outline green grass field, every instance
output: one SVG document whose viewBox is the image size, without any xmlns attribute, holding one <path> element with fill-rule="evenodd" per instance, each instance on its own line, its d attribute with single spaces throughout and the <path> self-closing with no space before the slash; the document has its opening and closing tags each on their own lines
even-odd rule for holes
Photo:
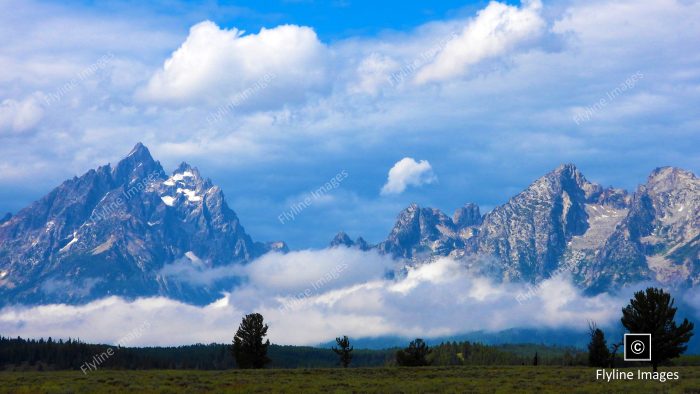
<svg viewBox="0 0 700 394">
<path fill-rule="evenodd" d="M 334 393 L 357 392 L 396 393 L 468 393 L 472 392 L 499 393 L 523 392 L 624 393 L 700 393 L 700 367 L 672 367 L 680 373 L 680 380 L 663 383 L 644 381 L 631 381 L 608 383 L 595 380 L 595 369 L 579 367 L 519 367 L 440 367 L 406 368 L 308 369 L 244 370 L 218 371 L 182 371 L 164 370 L 146 371 L 124 371 L 106 370 L 94 372 L 86 376 L 79 371 L 41 372 L 0 372 L 0 393 L 115 393 L 128 392 L 141 393 L 218 392 L 241 392 Z"/>
</svg>

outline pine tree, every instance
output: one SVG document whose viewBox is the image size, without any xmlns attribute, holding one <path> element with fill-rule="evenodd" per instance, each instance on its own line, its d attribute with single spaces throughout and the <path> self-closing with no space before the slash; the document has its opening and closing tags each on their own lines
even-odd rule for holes
<svg viewBox="0 0 700 394">
<path fill-rule="evenodd" d="M 605 368 L 610 364 L 610 353 L 608 349 L 606 340 L 603 331 L 596 327 L 595 323 L 589 323 L 590 339 L 588 347 L 588 358 L 589 366 Z"/>
<path fill-rule="evenodd" d="M 408 347 L 403 350 L 399 350 L 396 354 L 396 361 L 399 366 L 426 366 L 430 364 L 426 357 L 431 353 L 431 350 L 421 338 L 418 338 L 413 341 L 411 341 Z"/>
<path fill-rule="evenodd" d="M 348 336 L 346 336 L 336 338 L 336 342 L 339 348 L 333 347 L 332 350 L 339 356 L 341 365 L 345 368 L 347 368 L 352 360 L 352 356 L 351 352 L 353 351 L 354 347 L 350 346 L 350 342 Z"/>
<path fill-rule="evenodd" d="M 687 342 L 692 338 L 694 325 L 685 318 L 679 327 L 674 320 L 677 309 L 674 305 L 674 299 L 667 293 L 660 289 L 650 287 L 643 291 L 636 292 L 629 305 L 623 308 L 621 321 L 624 327 L 631 333 L 651 333 L 651 361 L 654 371 L 657 371 L 658 365 L 672 358 L 677 357 L 687 349 Z"/>
<path fill-rule="evenodd" d="M 234 337 L 232 351 L 238 367 L 243 369 L 262 368 L 271 361 L 267 356 L 267 351 L 270 344 L 269 340 L 263 343 L 263 339 L 267 334 L 268 327 L 263 321 L 263 316 L 258 313 L 247 314 L 243 319 Z"/>
</svg>

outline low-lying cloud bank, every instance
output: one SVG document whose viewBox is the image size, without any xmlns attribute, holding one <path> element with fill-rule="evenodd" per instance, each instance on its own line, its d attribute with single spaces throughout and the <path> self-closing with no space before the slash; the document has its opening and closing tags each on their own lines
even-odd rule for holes
<svg viewBox="0 0 700 394">
<path fill-rule="evenodd" d="M 0 311 L 0 333 L 5 336 L 78 338 L 91 342 L 114 343 L 126 332 L 145 325 L 150 327 L 133 340 L 133 345 L 165 345 L 218 342 L 229 342 L 243 314 L 255 311 L 262 313 L 270 326 L 269 335 L 272 342 L 297 345 L 323 343 L 341 334 L 355 337 L 406 336 L 437 337 L 480 331 L 495 332 L 512 328 L 563 329 L 579 329 L 585 331 L 588 319 L 604 327 L 616 325 L 622 308 L 637 287 L 624 288 L 617 294 L 605 293 L 590 297 L 583 295 L 564 274 L 545 280 L 528 299 L 517 298 L 532 288 L 521 284 L 500 284 L 473 274 L 462 262 L 449 258 L 441 258 L 429 264 L 410 269 L 401 278 L 389 279 L 386 274 L 392 270 L 395 262 L 372 251 L 366 252 L 342 247 L 315 251 L 300 251 L 283 255 L 272 253 L 236 270 L 237 274 L 245 275 L 246 281 L 209 305 L 200 307 L 161 297 L 145 298 L 129 301 L 114 296 L 82 305 L 9 306 Z M 676 294 L 677 298 L 692 306 L 696 316 L 700 302 L 697 290 L 691 290 L 684 294 Z M 205 283 L 207 275 L 193 276 L 194 283 Z"/>
</svg>

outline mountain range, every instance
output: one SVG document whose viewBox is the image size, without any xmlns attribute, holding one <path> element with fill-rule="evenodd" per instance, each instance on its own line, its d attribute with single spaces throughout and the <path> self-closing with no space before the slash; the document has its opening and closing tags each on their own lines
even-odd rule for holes
<svg viewBox="0 0 700 394">
<path fill-rule="evenodd" d="M 219 297 L 221 291 L 234 285 L 237 278 L 196 285 L 164 274 L 163 269 L 174 262 L 203 269 L 245 264 L 270 251 L 285 253 L 289 250 L 284 242 L 254 242 L 245 231 L 236 214 L 227 204 L 222 190 L 185 162 L 168 175 L 141 142 L 115 166 L 106 165 L 66 181 L 39 200 L 13 215 L 7 214 L 0 219 L 0 304 L 80 303 L 115 294 L 128 298 L 161 295 L 197 304 L 205 304 Z M 495 280 L 536 283 L 562 271 L 569 271 L 577 284 L 592 294 L 633 282 L 649 280 L 681 286 L 695 286 L 700 280 L 700 181 L 692 172 L 672 167 L 656 168 L 634 193 L 589 182 L 573 164 L 565 164 L 540 178 L 510 200 L 483 215 L 476 203 L 465 204 L 450 216 L 437 209 L 412 204 L 400 213 L 386 240 L 372 246 L 361 237 L 353 240 L 343 232 L 336 234 L 329 246 L 374 250 L 403 261 L 405 266 L 424 264 L 443 255 L 463 260 L 468 267 Z"/>
<path fill-rule="evenodd" d="M 129 297 L 163 295 L 184 300 L 204 302 L 219 295 L 219 289 L 190 285 L 186 282 L 173 282 L 160 272 L 166 263 L 185 260 L 196 266 L 212 267 L 247 262 L 271 250 L 286 251 L 286 245 L 280 242 L 262 243 L 253 241 L 245 231 L 234 211 L 227 205 L 222 190 L 208 179 L 202 177 L 197 169 L 183 162 L 169 177 L 143 144 L 138 143 L 128 155 L 115 166 L 106 165 L 64 182 L 41 199 L 0 223 L 0 291 L 3 300 L 26 303 L 68 302 L 75 303 L 110 295 Z"/>
<path fill-rule="evenodd" d="M 410 259 L 414 265 L 439 256 L 448 256 L 470 260 L 480 271 L 500 280 L 535 283 L 565 271 L 570 272 L 576 283 L 592 294 L 630 283 L 649 280 L 676 286 L 693 286 L 700 282 L 700 180 L 691 172 L 671 167 L 658 168 L 652 171 L 646 182 L 633 193 L 610 187 L 606 188 L 588 181 L 573 164 L 565 164 L 536 180 L 527 188 L 504 204 L 483 215 L 476 204 L 470 203 L 456 210 L 451 217 L 437 209 L 411 205 L 399 214 L 395 225 L 386 240 L 372 247 L 399 258 Z"/>
</svg>

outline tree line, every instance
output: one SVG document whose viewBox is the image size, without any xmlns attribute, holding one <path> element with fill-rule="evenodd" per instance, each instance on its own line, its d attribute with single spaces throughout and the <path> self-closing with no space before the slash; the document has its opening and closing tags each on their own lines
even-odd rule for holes
<svg viewBox="0 0 700 394">
<path fill-rule="evenodd" d="M 232 353 L 230 344 L 200 344 L 172 347 L 120 347 L 101 344 L 90 344 L 74 339 L 65 340 L 10 338 L 0 336 L 0 370 L 79 370 L 81 365 L 97 355 L 104 353 L 111 347 L 114 353 L 99 368 L 132 370 L 149 369 L 183 369 L 206 370 L 225 370 L 239 367 Z M 272 361 L 266 366 L 273 368 L 315 368 L 332 367 L 337 365 L 337 358 L 331 350 L 306 346 L 291 346 L 271 344 L 268 350 L 268 356 Z M 380 350 L 358 349 L 354 351 L 353 365 L 365 367 L 383 366 L 389 364 L 393 356 L 394 349 Z"/>
<path fill-rule="evenodd" d="M 440 366 L 461 365 L 516 365 L 529 364 L 534 353 L 539 351 L 543 365 L 587 365 L 587 352 L 571 347 L 547 346 L 530 344 L 512 345 L 488 345 L 466 341 L 452 341 L 433 345 L 427 357 L 430 365 Z M 239 367 L 235 359 L 230 344 L 197 344 L 177 347 L 151 347 L 139 348 L 113 347 L 113 355 L 99 368 L 132 370 L 149 369 L 172 369 L 225 370 Z M 79 370 L 81 365 L 98 354 L 105 353 L 110 345 L 90 344 L 74 339 L 66 340 L 9 338 L 0 336 L 0 370 Z M 377 367 L 398 365 L 395 354 L 402 349 L 394 348 L 377 350 L 365 349 L 353 349 L 349 338 L 345 347 L 344 336 L 336 347 L 340 354 L 329 348 L 269 344 L 267 355 L 270 360 L 266 368 L 330 368 L 344 365 L 342 360 L 348 360 L 348 367 Z M 352 357 L 341 357 L 345 349 Z"/>
<path fill-rule="evenodd" d="M 408 347 L 401 349 L 389 349 L 385 351 L 390 358 L 383 365 L 392 366 L 418 367 L 432 365 L 446 366 L 453 365 L 523 365 L 532 363 L 536 365 L 540 363 L 551 365 L 586 365 L 586 353 L 573 348 L 558 349 L 558 354 L 541 361 L 536 350 L 534 359 L 521 353 L 506 350 L 510 345 L 492 346 L 467 341 L 461 342 L 444 342 L 431 348 L 422 338 L 417 338 L 409 343 Z M 251 313 L 243 318 L 234 338 L 232 346 L 232 352 L 240 368 L 248 369 L 263 368 L 273 359 L 267 355 L 267 350 L 271 345 L 265 337 L 269 328 L 261 314 L 257 313 Z M 354 359 L 354 349 L 348 336 L 336 337 L 336 345 L 331 350 L 338 357 L 337 365 L 347 368 Z M 520 345 L 522 350 L 527 345 Z"/>
</svg>

